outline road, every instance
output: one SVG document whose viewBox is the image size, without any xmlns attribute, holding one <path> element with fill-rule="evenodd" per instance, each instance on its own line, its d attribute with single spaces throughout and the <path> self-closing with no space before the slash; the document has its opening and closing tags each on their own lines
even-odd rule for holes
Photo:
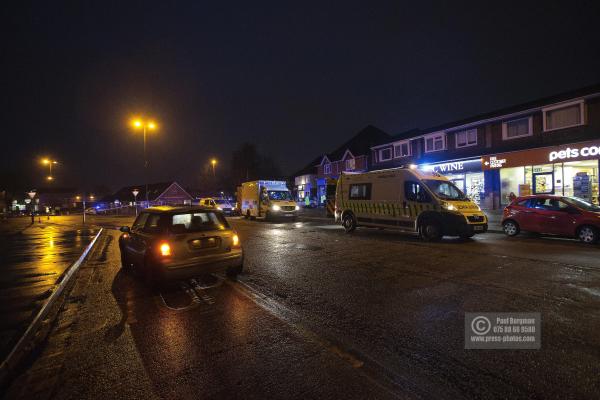
<svg viewBox="0 0 600 400">
<path fill-rule="evenodd" d="M 137 278 L 120 271 L 117 244 L 118 231 L 109 229 L 100 239 L 82 271 L 47 344 L 36 361 L 11 385 L 6 398 L 347 398 L 351 399 L 424 398 L 598 398 L 600 369 L 600 311 L 600 267 L 598 246 L 585 246 L 573 241 L 523 236 L 510 239 L 498 234 L 486 234 L 467 241 L 445 240 L 440 243 L 424 243 L 411 236 L 365 228 L 347 236 L 339 227 L 322 222 L 273 223 L 230 219 L 241 238 L 246 253 L 246 272 L 235 282 L 224 279 L 179 282 L 152 293 Z M 540 350 L 464 350 L 464 312 L 541 312 L 542 316 L 542 346 Z M 122 220 L 103 220 L 104 227 L 120 225 Z"/>
</svg>

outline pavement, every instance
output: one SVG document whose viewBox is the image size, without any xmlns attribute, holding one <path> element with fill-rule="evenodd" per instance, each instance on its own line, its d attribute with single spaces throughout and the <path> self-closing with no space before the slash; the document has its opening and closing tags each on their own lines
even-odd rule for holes
<svg viewBox="0 0 600 400">
<path fill-rule="evenodd" d="M 245 251 L 245 271 L 236 282 L 221 277 L 182 281 L 153 291 L 144 286 L 138 276 L 121 271 L 116 229 L 107 229 L 79 273 L 44 348 L 7 390 L 5 398 L 65 399 L 108 398 L 196 398 L 219 399 L 251 398 L 448 399 L 535 399 L 598 398 L 600 363 L 600 313 L 597 306 L 600 299 L 600 246 L 586 246 L 575 241 L 522 235 L 512 238 L 490 232 L 470 240 L 446 239 L 439 243 L 423 243 L 415 236 L 374 229 L 359 229 L 347 235 L 340 226 L 308 219 L 294 223 L 272 223 L 231 218 L 230 222 L 239 234 Z M 540 350 L 464 350 L 464 313 L 493 311 L 542 313 L 542 338 Z M 95 221 L 113 227 L 126 220 L 105 218 Z M 68 218 L 54 223 L 69 224 Z"/>
<path fill-rule="evenodd" d="M 75 261 L 96 233 L 97 228 L 72 225 L 58 225 L 50 223 L 46 218 L 38 219 L 32 224 L 29 217 L 23 217 L 0 221 L 0 358 L 4 358 L 16 343 L 45 301 L 52 292 L 58 281 L 67 268 Z"/>
</svg>

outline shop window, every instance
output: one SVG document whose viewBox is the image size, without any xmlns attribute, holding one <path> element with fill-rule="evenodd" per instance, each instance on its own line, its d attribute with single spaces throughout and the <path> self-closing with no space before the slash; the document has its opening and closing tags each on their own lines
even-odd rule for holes
<svg viewBox="0 0 600 400">
<path fill-rule="evenodd" d="M 528 117 L 526 118 L 522 118 L 510 121 L 504 122 L 502 126 L 503 128 L 503 139 L 505 140 L 510 139 L 530 136 L 533 134 L 532 123 L 532 117 Z"/>
<path fill-rule="evenodd" d="M 345 161 L 345 169 L 349 171 L 351 171 L 355 169 L 355 160 L 354 158 L 350 158 Z"/>
<path fill-rule="evenodd" d="M 544 131 L 549 131 L 582 125 L 584 122 L 584 104 L 582 100 L 581 102 L 547 108 L 543 110 L 544 126 Z"/>
<path fill-rule="evenodd" d="M 331 174 L 331 164 L 329 163 L 325 164 L 324 163 L 323 169 L 323 173 L 326 174 Z"/>
<path fill-rule="evenodd" d="M 477 129 L 469 129 L 471 130 L 460 131 L 455 133 L 456 141 L 456 147 L 459 148 L 465 147 L 472 146 L 477 144 Z"/>
<path fill-rule="evenodd" d="M 378 157 L 380 162 L 383 161 L 387 161 L 392 159 L 392 149 L 390 148 L 383 148 L 385 149 L 380 149 L 378 153 L 379 157 Z"/>
<path fill-rule="evenodd" d="M 409 141 L 404 141 L 406 142 L 401 142 L 394 144 L 394 157 L 397 158 L 402 157 L 406 157 L 411 155 Z"/>
<path fill-rule="evenodd" d="M 350 185 L 349 194 L 349 200 L 370 200 L 371 196 L 371 183 L 365 183 L 363 184 L 354 184 Z"/>
<path fill-rule="evenodd" d="M 436 134 L 425 137 L 425 152 L 433 152 L 438 151 L 445 150 L 446 146 L 446 137 L 445 133 L 439 133 L 441 134 Z"/>
</svg>

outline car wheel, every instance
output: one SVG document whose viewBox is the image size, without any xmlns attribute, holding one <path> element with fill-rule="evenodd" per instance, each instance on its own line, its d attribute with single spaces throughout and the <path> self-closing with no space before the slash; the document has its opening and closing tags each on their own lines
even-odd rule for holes
<svg viewBox="0 0 600 400">
<path fill-rule="evenodd" d="M 581 242 L 588 244 L 593 244 L 597 242 L 599 238 L 599 234 L 597 229 L 592 226 L 586 225 L 578 229 L 578 233 L 577 236 Z"/>
<path fill-rule="evenodd" d="M 354 231 L 356 228 L 356 220 L 353 214 L 349 213 L 344 216 L 344 217 L 342 221 L 342 224 L 346 233 L 350 233 Z"/>
<path fill-rule="evenodd" d="M 508 220 L 503 223 L 503 230 L 506 235 L 510 237 L 518 235 L 520 231 L 520 227 L 519 227 L 518 223 L 512 220 Z"/>
<path fill-rule="evenodd" d="M 149 257 L 146 257 L 142 271 L 144 283 L 148 286 L 148 288 L 152 290 L 156 289 L 158 285 L 158 281 L 155 269 Z"/>
<path fill-rule="evenodd" d="M 242 260 L 242 264 L 241 264 L 238 266 L 229 268 L 226 272 L 227 277 L 232 280 L 237 280 L 237 276 L 243 272 L 243 262 Z"/>
<path fill-rule="evenodd" d="M 463 239 L 468 239 L 472 238 L 475 234 L 476 233 L 467 233 L 459 235 L 460 238 Z"/>
<path fill-rule="evenodd" d="M 421 225 L 419 230 L 420 236 L 423 240 L 430 242 L 439 241 L 443 237 L 441 225 L 436 221 L 424 221 Z"/>
</svg>

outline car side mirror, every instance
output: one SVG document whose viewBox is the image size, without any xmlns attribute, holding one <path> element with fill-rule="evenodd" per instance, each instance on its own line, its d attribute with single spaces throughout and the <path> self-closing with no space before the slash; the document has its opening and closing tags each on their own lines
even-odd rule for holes
<svg viewBox="0 0 600 400">
<path fill-rule="evenodd" d="M 121 232 L 128 233 L 130 232 L 130 227 L 126 226 L 122 226 L 120 229 Z"/>
</svg>

